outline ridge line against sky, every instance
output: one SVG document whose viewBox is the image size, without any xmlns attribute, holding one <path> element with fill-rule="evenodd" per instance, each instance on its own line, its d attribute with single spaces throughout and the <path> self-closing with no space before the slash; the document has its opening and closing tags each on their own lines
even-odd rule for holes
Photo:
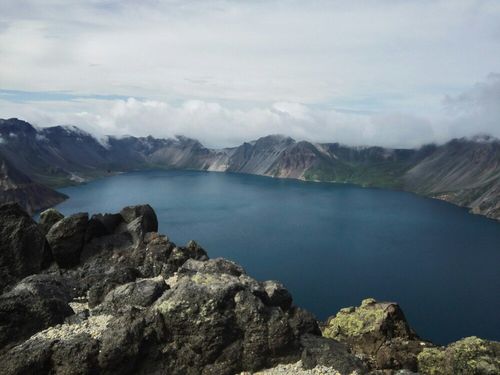
<svg viewBox="0 0 500 375">
<path fill-rule="evenodd" d="M 19 117 L 37 125 L 74 124 L 94 134 L 106 134 L 167 137 L 180 134 L 195 138 L 210 147 L 232 146 L 268 134 L 278 133 L 316 142 L 338 141 L 345 144 L 408 147 L 482 133 L 500 136 L 500 0 L 353 1 L 208 1 L 188 0 L 106 1 L 6 0 L 0 4 L 0 118 Z"/>
</svg>

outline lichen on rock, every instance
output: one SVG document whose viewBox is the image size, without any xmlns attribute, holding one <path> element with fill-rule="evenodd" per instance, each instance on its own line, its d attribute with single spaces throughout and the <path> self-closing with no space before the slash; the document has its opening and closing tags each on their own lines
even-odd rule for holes
<svg viewBox="0 0 500 375">
<path fill-rule="evenodd" d="M 443 348 L 425 348 L 418 356 L 418 362 L 419 370 L 422 375 L 467 375 L 471 374 L 478 375 L 491 375 L 500 374 L 500 343 L 481 339 L 476 337 L 467 337 L 451 344 Z"/>
<path fill-rule="evenodd" d="M 353 352 L 365 359 L 373 369 L 404 369 L 417 370 L 417 355 L 422 349 L 431 344 L 420 340 L 410 327 L 399 305 L 391 302 L 378 302 L 372 298 L 367 298 L 362 301 L 360 306 L 343 308 L 334 316 L 330 317 L 322 329 L 323 336 L 334 339 L 347 344 Z"/>
</svg>

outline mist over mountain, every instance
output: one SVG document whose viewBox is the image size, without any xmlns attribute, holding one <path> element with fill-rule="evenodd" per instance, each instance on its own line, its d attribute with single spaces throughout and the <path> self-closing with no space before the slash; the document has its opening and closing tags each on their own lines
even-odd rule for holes
<svg viewBox="0 0 500 375">
<path fill-rule="evenodd" d="M 44 185 L 54 187 L 80 183 L 99 177 L 124 171 L 151 168 L 186 169 L 225 172 L 247 173 L 272 177 L 355 184 L 370 187 L 400 189 L 444 200 L 470 208 L 473 212 L 493 218 L 500 218 L 500 140 L 489 137 L 480 137 L 455 139 L 442 145 L 429 145 L 416 149 L 394 149 L 378 147 L 351 147 L 336 143 L 313 143 L 279 135 L 269 135 L 233 148 L 211 149 L 203 146 L 199 141 L 181 136 L 168 139 L 160 139 L 152 137 L 108 137 L 99 139 L 77 127 L 59 126 L 38 129 L 21 119 L 0 120 L 0 155 L 6 168 L 33 181 L 39 189 Z M 35 210 L 52 205 L 63 198 L 47 188 L 41 194 L 47 199 L 28 204 L 24 195 L 11 195 L 12 188 L 4 177 L 2 201 L 16 200 Z"/>
</svg>

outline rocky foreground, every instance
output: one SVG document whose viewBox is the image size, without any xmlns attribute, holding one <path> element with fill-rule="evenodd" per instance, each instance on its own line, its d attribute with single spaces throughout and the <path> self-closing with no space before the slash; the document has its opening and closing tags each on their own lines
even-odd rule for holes
<svg viewBox="0 0 500 375">
<path fill-rule="evenodd" d="M 360 306 L 343 309 L 324 323 L 318 323 L 312 314 L 294 305 L 290 293 L 277 281 L 258 282 L 246 274 L 242 267 L 226 259 L 209 259 L 205 251 L 193 240 L 185 246 L 177 246 L 165 236 L 158 233 L 158 222 L 153 209 L 149 205 L 126 207 L 119 213 L 88 216 L 85 212 L 65 217 L 53 209 L 43 212 L 38 224 L 16 204 L 0 206 L 0 374 L 232 374 L 243 373 L 285 374 L 413 374 L 500 374 L 500 343 L 470 337 L 440 348 L 422 339 L 410 328 L 398 304 L 365 299 Z"/>
</svg>

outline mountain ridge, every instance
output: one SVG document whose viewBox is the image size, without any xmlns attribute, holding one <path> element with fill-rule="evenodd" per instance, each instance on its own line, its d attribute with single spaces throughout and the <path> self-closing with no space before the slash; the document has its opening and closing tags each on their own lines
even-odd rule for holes
<svg viewBox="0 0 500 375">
<path fill-rule="evenodd" d="M 500 220 L 500 140 L 485 136 L 455 139 L 441 145 L 425 145 L 417 149 L 397 149 L 376 146 L 352 147 L 336 143 L 314 143 L 306 141 L 297 141 L 284 135 L 269 135 L 234 147 L 218 149 L 207 148 L 197 140 L 182 136 L 167 139 L 129 136 L 121 137 L 107 136 L 104 141 L 74 126 L 58 126 L 38 129 L 24 121 L 16 119 L 0 120 L 0 156 L 37 183 L 51 187 L 58 187 L 82 182 L 113 173 L 148 168 L 186 169 L 225 172 L 245 173 L 282 178 L 291 178 L 312 181 L 351 183 L 363 186 L 398 189 L 440 199 L 469 208 L 472 212 Z"/>
</svg>

